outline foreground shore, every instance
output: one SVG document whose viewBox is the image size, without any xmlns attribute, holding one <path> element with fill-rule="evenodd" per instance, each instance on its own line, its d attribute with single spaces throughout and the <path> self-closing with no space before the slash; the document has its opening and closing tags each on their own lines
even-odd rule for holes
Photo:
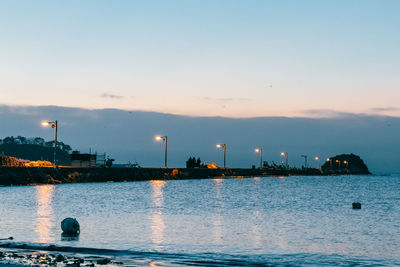
<svg viewBox="0 0 400 267">
<path fill-rule="evenodd" d="M 138 266 L 136 262 L 134 265 L 132 265 L 130 261 L 117 259 L 117 257 L 79 254 L 53 251 L 49 251 L 25 249 L 0 248 L 0 265 L 3 266 L 86 266 L 90 267 L 94 266 Z M 148 264 L 144 264 L 144 266 L 148 266 Z"/>
<path fill-rule="evenodd" d="M 289 170 L 283 169 L 246 169 L 234 168 L 220 169 L 186 168 L 81 168 L 59 167 L 55 168 L 25 167 L 2 167 L 0 170 L 0 185 L 6 186 L 11 185 L 53 184 L 68 183 L 108 182 L 144 181 L 149 180 L 210 179 L 208 178 L 237 177 L 252 177 L 275 176 L 304 175 L 322 175 L 319 169 L 293 169 Z"/>
</svg>

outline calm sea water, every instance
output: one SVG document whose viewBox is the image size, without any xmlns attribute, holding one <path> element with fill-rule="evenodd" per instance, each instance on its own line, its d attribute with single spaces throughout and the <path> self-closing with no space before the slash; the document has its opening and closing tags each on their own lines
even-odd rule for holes
<svg viewBox="0 0 400 267">
<path fill-rule="evenodd" d="M 0 238 L 11 236 L 18 242 L 57 244 L 63 246 L 116 249 L 124 255 L 140 262 L 150 263 L 154 266 L 171 264 L 232 265 L 268 264 L 275 265 L 400 265 L 400 176 L 365 176 L 256 178 L 134 182 L 126 183 L 98 183 L 7 187 L 0 187 Z M 81 226 L 81 234 L 78 241 L 61 241 L 60 222 L 66 217 L 77 218 Z M 352 210 L 351 205 L 355 200 L 363 204 L 362 210 Z"/>
</svg>

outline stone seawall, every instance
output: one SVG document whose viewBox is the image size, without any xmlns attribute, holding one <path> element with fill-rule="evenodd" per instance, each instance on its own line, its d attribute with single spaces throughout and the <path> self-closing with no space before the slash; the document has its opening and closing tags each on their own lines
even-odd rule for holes
<svg viewBox="0 0 400 267">
<path fill-rule="evenodd" d="M 166 179 L 164 180 L 179 179 L 205 179 L 219 177 L 246 177 L 269 176 L 306 175 L 321 175 L 321 173 L 316 169 L 290 171 L 284 170 L 243 169 L 237 169 L 233 168 L 225 169 L 207 169 L 167 168 L 169 169 L 161 168 L 77 168 L 61 167 L 57 168 L 23 167 L 2 167 L 0 170 L 0 185 L 20 185 L 43 184 L 72 183 L 103 182 L 115 182 L 134 181 L 155 180 Z"/>
</svg>

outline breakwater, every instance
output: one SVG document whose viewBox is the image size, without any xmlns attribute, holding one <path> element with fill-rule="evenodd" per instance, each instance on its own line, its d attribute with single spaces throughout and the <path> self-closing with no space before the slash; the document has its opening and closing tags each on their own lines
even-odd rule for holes
<svg viewBox="0 0 400 267">
<path fill-rule="evenodd" d="M 303 175 L 322 175 L 318 169 L 294 170 L 286 170 L 282 169 L 278 170 L 254 169 L 229 168 L 225 169 L 185 168 L 81 168 L 59 167 L 55 168 L 41 167 L 2 167 L 0 170 L 0 185 L 19 185 L 42 184 L 73 183 L 102 182 L 118 182 L 131 181 L 185 179 L 204 179 L 220 177 L 241 177 L 274 176 Z"/>
</svg>

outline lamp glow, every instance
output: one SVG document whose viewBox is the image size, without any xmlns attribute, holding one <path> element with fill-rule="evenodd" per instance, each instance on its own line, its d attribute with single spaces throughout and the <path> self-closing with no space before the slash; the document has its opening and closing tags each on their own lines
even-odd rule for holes
<svg viewBox="0 0 400 267">
<path fill-rule="evenodd" d="M 54 146 L 54 166 L 55 168 L 57 164 L 56 159 L 57 148 L 58 130 L 58 121 L 56 120 L 54 121 L 42 121 L 42 126 L 45 127 L 51 126 L 55 131 Z"/>
<path fill-rule="evenodd" d="M 226 144 L 217 144 L 216 147 L 219 148 L 223 148 L 224 156 L 224 170 L 226 167 Z"/>
<path fill-rule="evenodd" d="M 256 147 L 255 152 L 260 154 L 260 169 L 264 168 L 263 167 L 262 152 L 262 148 L 257 148 Z"/>
<path fill-rule="evenodd" d="M 156 142 L 157 141 L 162 141 L 160 140 L 164 141 L 165 145 L 165 153 L 164 151 L 165 157 L 164 155 L 165 159 L 165 162 L 164 167 L 167 168 L 167 151 L 168 145 L 167 140 L 167 136 L 159 136 L 159 135 L 155 137 Z"/>
</svg>

